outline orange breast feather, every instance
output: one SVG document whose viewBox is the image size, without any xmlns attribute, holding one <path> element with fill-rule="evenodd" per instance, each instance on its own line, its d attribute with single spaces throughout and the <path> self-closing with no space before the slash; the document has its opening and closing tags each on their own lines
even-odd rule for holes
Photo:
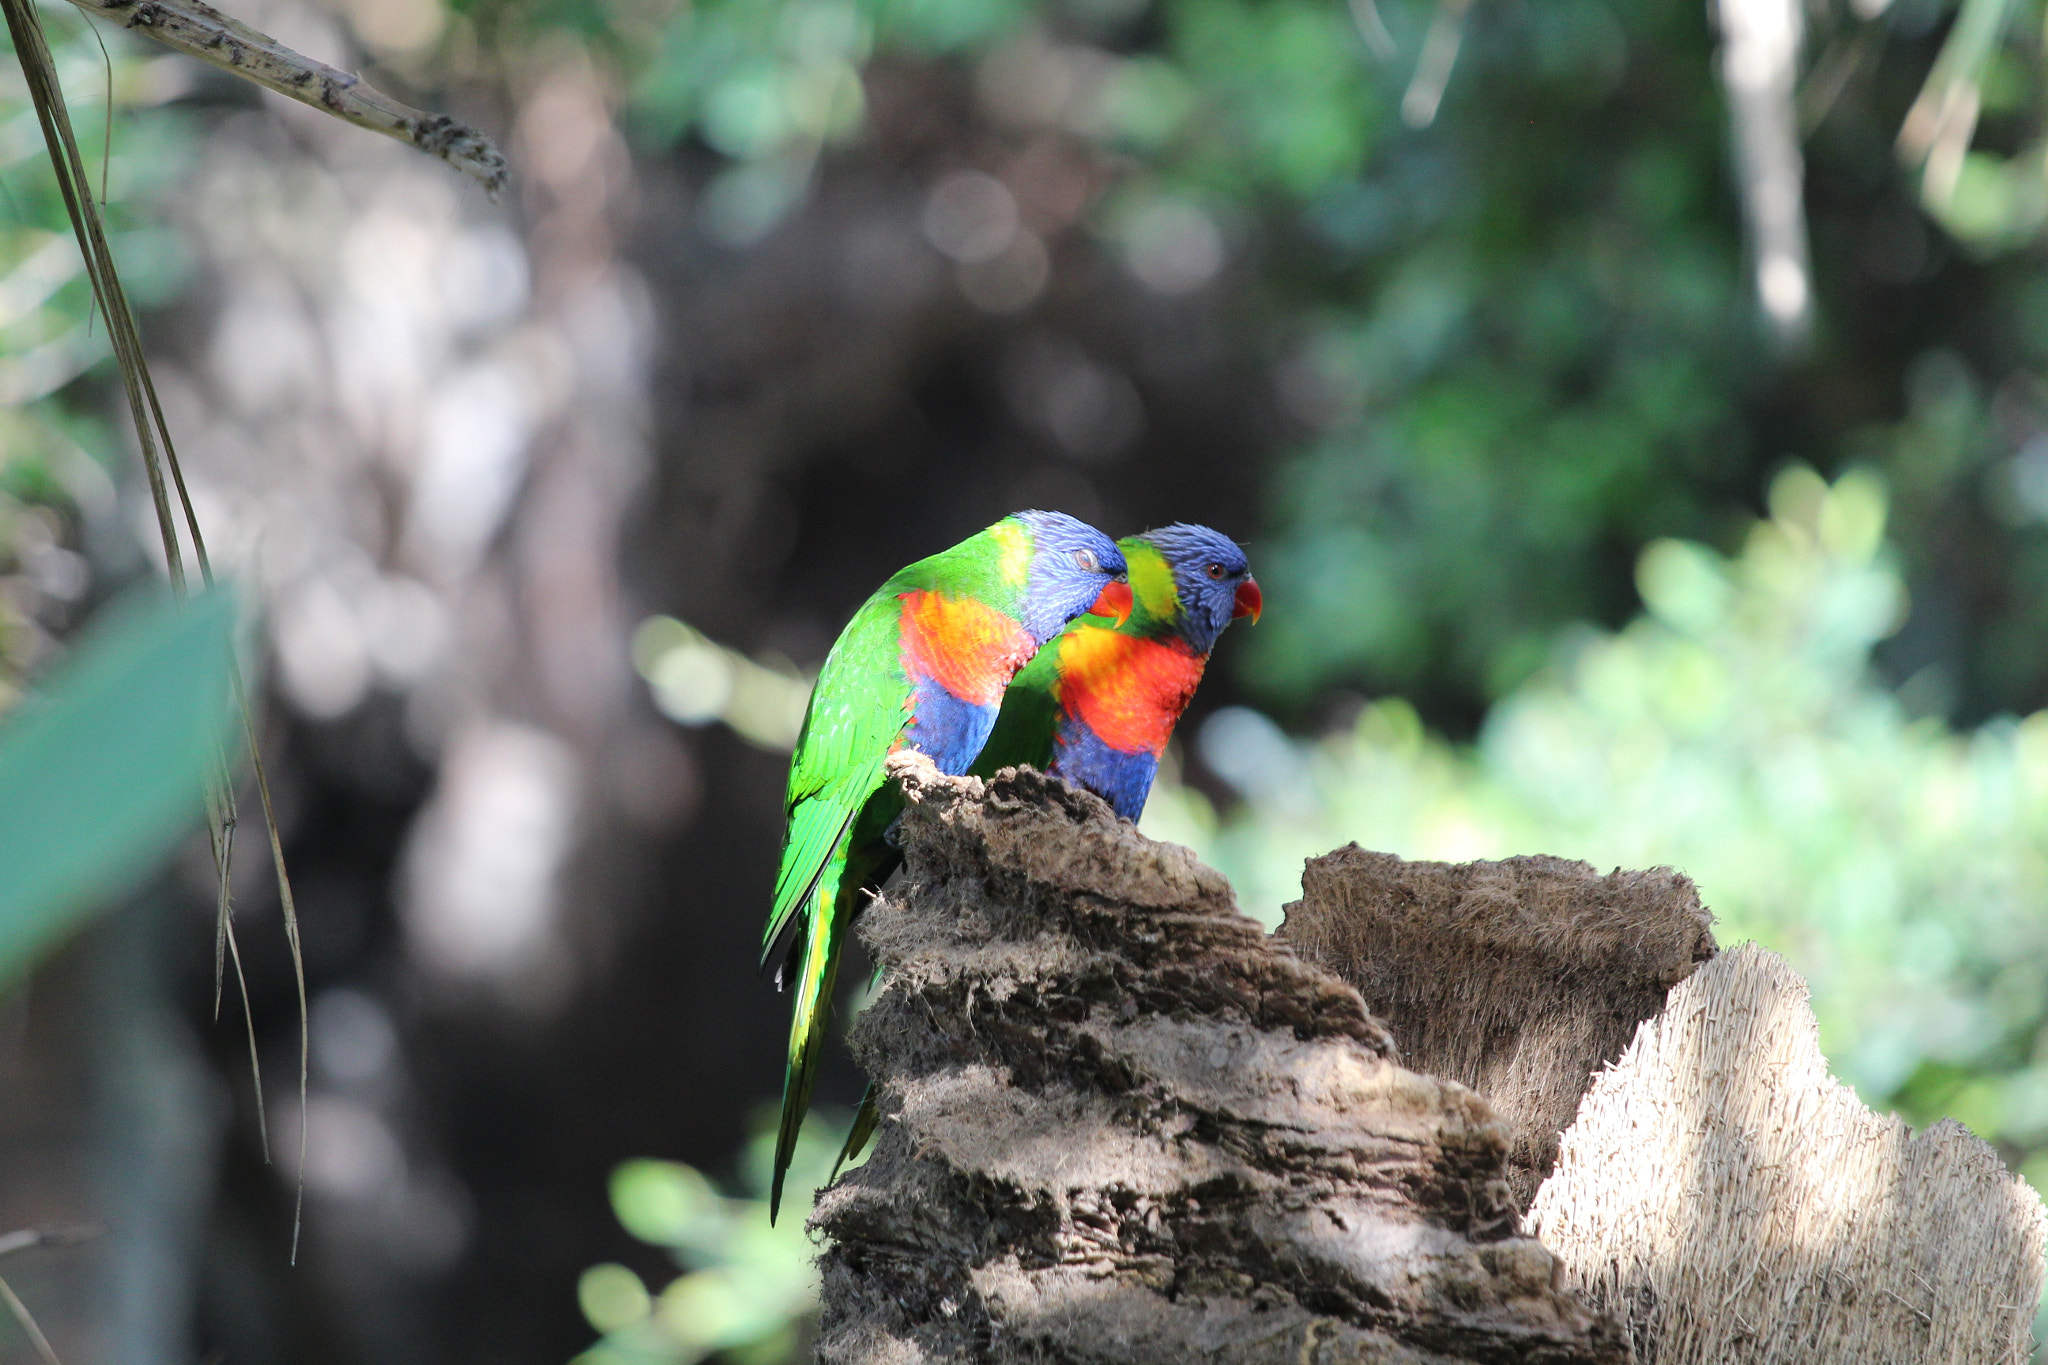
<svg viewBox="0 0 2048 1365">
<path fill-rule="evenodd" d="M 996 706 L 1013 673 L 1036 652 L 1033 640 L 1018 622 L 1001 612 L 974 600 L 923 590 L 901 594 L 899 654 L 902 664 L 913 684 L 928 677 L 966 703 Z"/>
<path fill-rule="evenodd" d="M 1160 753 L 1201 678 L 1206 660 L 1177 638 L 1165 641 L 1136 638 L 1105 629 L 1076 632 L 1061 639 L 1060 701 L 1069 714 L 1079 717 L 1102 741 L 1118 751 Z"/>
</svg>

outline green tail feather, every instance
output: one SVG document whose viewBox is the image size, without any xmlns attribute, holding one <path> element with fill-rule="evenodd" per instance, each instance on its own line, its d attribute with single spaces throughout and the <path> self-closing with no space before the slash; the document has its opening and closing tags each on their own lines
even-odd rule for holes
<svg viewBox="0 0 2048 1365">
<path fill-rule="evenodd" d="M 870 1081 L 864 1091 L 857 1114 L 832 1168 L 828 1181 L 835 1180 L 846 1163 L 858 1157 L 880 1124 L 874 1083 Z"/>
<path fill-rule="evenodd" d="M 832 994 L 842 953 L 837 949 L 858 892 L 836 893 L 841 880 L 836 867 L 821 881 L 811 900 L 802 945 L 802 966 L 796 982 L 785 1081 L 771 1187 L 770 1220 L 772 1226 L 778 1213 L 785 1177 L 814 1085 L 828 1031 Z"/>
<path fill-rule="evenodd" d="M 871 793 L 855 818 L 841 826 L 848 832 L 817 879 L 798 916 L 800 925 L 788 962 L 797 967 L 794 1000 L 780 1124 L 771 1188 L 771 1224 L 778 1209 L 785 1176 L 809 1102 L 827 1040 L 833 994 L 849 928 L 865 901 L 865 887 L 881 883 L 900 861 L 900 853 L 884 841 L 883 833 L 903 807 L 901 793 L 891 784 Z"/>
</svg>

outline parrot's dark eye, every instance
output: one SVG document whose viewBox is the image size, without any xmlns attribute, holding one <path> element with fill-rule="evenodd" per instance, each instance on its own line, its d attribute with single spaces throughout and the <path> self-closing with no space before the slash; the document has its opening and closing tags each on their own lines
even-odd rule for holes
<svg viewBox="0 0 2048 1365">
<path fill-rule="evenodd" d="M 1072 551 L 1072 560 L 1077 567 L 1086 572 L 1092 573 L 1101 571 L 1099 559 L 1094 551 L 1086 549 Z"/>
<path fill-rule="evenodd" d="M 1226 577 L 1227 572 L 1225 566 L 1219 562 L 1211 562 L 1206 567 L 1206 574 L 1213 580 L 1221 580 Z"/>
</svg>

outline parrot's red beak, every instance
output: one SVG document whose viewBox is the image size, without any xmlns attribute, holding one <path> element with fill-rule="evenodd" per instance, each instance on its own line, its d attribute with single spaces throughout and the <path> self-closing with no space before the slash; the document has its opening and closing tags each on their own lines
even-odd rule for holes
<svg viewBox="0 0 2048 1365">
<path fill-rule="evenodd" d="M 1248 577 L 1236 590 L 1233 620 L 1249 616 L 1255 625 L 1258 621 L 1262 608 L 1262 596 L 1259 588 L 1254 579 Z"/>
<path fill-rule="evenodd" d="M 1112 618 L 1119 628 L 1127 622 L 1134 608 L 1134 599 L 1127 581 L 1111 581 L 1105 585 L 1089 610 L 1089 614 Z"/>
</svg>

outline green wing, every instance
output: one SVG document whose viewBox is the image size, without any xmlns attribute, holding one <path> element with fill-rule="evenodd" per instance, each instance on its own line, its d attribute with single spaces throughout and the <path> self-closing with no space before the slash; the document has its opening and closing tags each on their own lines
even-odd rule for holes
<svg viewBox="0 0 2048 1365">
<path fill-rule="evenodd" d="M 969 773 L 984 778 L 1007 766 L 1029 765 L 1043 772 L 1050 764 L 1062 710 L 1057 695 L 1060 644 L 1065 632 L 1042 648 L 1013 677 L 1004 694 L 998 719 Z M 833 1178 L 846 1162 L 859 1156 L 880 1122 L 874 1085 L 870 1083 L 863 1095 L 856 1117 L 833 1167 Z M 1103 619 L 1083 616 L 1066 627 L 1069 632 L 1090 621 L 1099 628 Z"/>
<path fill-rule="evenodd" d="M 771 1222 L 778 1211 L 782 1184 L 822 1057 L 838 963 L 861 888 L 886 863 L 889 851 L 881 837 L 902 799 L 886 784 L 885 759 L 909 722 L 909 684 L 898 655 L 898 581 L 893 579 L 858 610 L 828 656 L 811 699 L 793 760 L 786 803 L 788 824 L 774 898 L 761 949 L 764 964 L 793 918 L 798 924 L 787 962 L 796 967 L 785 1081 L 771 1194 Z"/>
<path fill-rule="evenodd" d="M 1062 711 L 1057 694 L 1060 652 L 1065 636 L 1064 632 L 1038 651 L 1013 678 L 1005 692 L 995 725 L 969 773 L 985 779 L 1004 767 L 1028 765 L 1044 772 L 1051 760 Z M 1067 627 L 1069 633 L 1087 621 L 1102 625 L 1102 619 L 1082 615 Z"/>
<path fill-rule="evenodd" d="M 794 914 L 811 898 L 837 849 L 842 848 L 862 807 L 884 782 L 886 757 L 909 721 L 909 685 L 898 656 L 898 603 L 888 587 L 864 604 L 829 654 L 812 695 L 792 762 L 786 801 L 787 828 L 772 907 L 760 949 L 763 965 Z"/>
<path fill-rule="evenodd" d="M 792 762 L 786 802 L 787 830 L 774 898 L 761 949 L 763 965 L 790 921 L 817 886 L 836 849 L 853 836 L 852 823 L 871 795 L 884 784 L 886 757 L 909 723 L 910 683 L 900 661 L 900 594 L 922 589 L 939 589 L 973 598 L 1014 615 L 1030 550 L 1009 519 L 954 546 L 904 568 L 874 593 L 854 615 L 827 657 L 811 699 Z"/>
<path fill-rule="evenodd" d="M 1057 697 L 1061 636 L 1051 641 L 1016 673 L 1005 692 L 1000 712 L 989 737 L 969 772 L 985 779 L 1006 766 L 1029 765 L 1043 772 L 1050 764 L 1062 710 Z M 845 1163 L 859 1156 L 880 1122 L 873 1083 L 864 1092 L 853 1124 L 834 1164 L 833 1178 Z M 1084 621 L 1092 621 L 1098 628 L 1104 621 L 1083 616 L 1067 627 L 1069 631 L 1079 628 Z"/>
<path fill-rule="evenodd" d="M 859 908 L 863 889 L 886 874 L 898 856 L 884 835 L 902 807 L 902 796 L 886 778 L 886 760 L 910 722 L 911 685 L 900 658 L 900 595 L 918 589 L 944 589 L 1013 613 L 1025 579 L 1029 539 L 1008 520 L 897 573 L 859 609 L 829 653 L 813 693 L 792 762 L 786 805 L 787 829 L 773 902 L 761 947 L 763 965 L 794 921 L 788 964 L 796 967 L 790 1036 L 770 1202 L 771 1223 L 778 1213 L 784 1178 L 808 1104 L 827 1036 L 831 1001 L 846 934 Z"/>
</svg>

